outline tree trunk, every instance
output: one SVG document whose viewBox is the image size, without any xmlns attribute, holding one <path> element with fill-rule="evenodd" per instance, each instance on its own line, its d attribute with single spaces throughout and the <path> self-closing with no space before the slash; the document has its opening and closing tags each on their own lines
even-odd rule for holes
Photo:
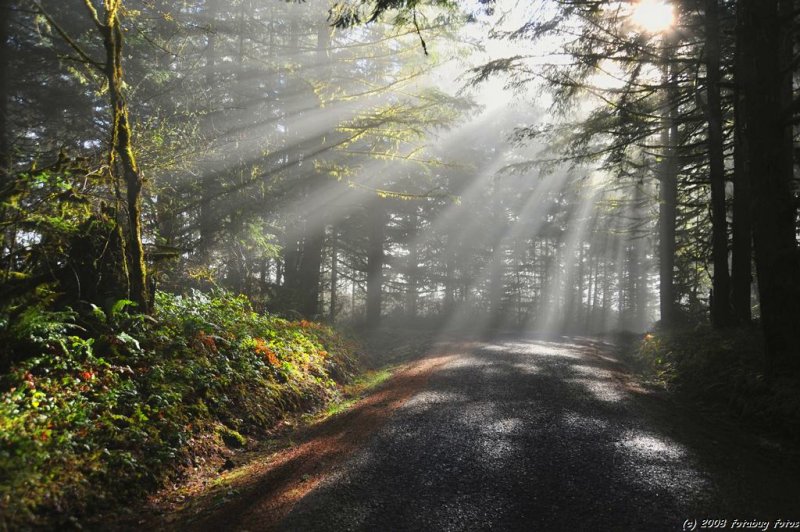
<svg viewBox="0 0 800 532">
<path fill-rule="evenodd" d="M 641 309 L 639 305 L 641 297 L 640 290 L 641 275 L 637 241 L 633 235 L 629 235 L 627 243 L 627 260 L 628 278 L 627 282 L 628 288 L 628 305 L 626 329 L 633 331 L 638 331 L 640 327 L 640 321 Z"/>
<path fill-rule="evenodd" d="M 418 267 L 418 246 L 416 240 L 416 236 L 418 228 L 418 216 L 416 204 L 414 205 L 412 211 L 409 216 L 409 227 L 408 231 L 409 249 L 407 272 L 408 279 L 406 297 L 406 316 L 412 319 L 416 318 L 417 312 L 417 298 L 419 270 Z"/>
<path fill-rule="evenodd" d="M 8 43 L 10 29 L 11 9 L 11 0 L 0 0 L 0 192 L 10 183 L 11 156 L 10 135 L 10 125 L 8 119 L 9 98 L 10 54 Z"/>
<path fill-rule="evenodd" d="M 12 163 L 9 115 L 10 88 L 9 86 L 11 53 L 8 44 L 10 30 L 11 12 L 11 0 L 0 0 L 0 198 L 4 197 L 6 192 L 10 192 Z M 0 233 L 0 257 L 6 255 L 6 248 L 13 249 L 14 236 L 12 230 L 2 229 Z M 2 265 L 2 280 L 6 282 L 11 262 Z M 0 219 L 5 219 L 5 210 L 0 204 Z"/>
<path fill-rule="evenodd" d="M 455 303 L 455 292 L 457 283 L 455 277 L 455 260 L 453 256 L 453 252 L 450 248 L 450 244 L 448 241 L 448 247 L 446 252 L 445 265 L 444 295 L 443 310 L 445 315 L 450 315 L 454 309 Z"/>
<path fill-rule="evenodd" d="M 296 236 L 289 234 L 285 237 L 282 249 L 282 265 L 280 278 L 282 279 L 282 285 L 291 300 L 288 302 L 291 306 L 294 302 L 299 286 L 299 265 L 300 257 L 298 249 L 299 243 Z"/>
<path fill-rule="evenodd" d="M 368 239 L 367 262 L 366 325 L 373 329 L 379 325 L 381 318 L 384 253 L 384 207 L 381 199 L 375 197 L 367 207 Z"/>
<path fill-rule="evenodd" d="M 676 316 L 676 296 L 674 284 L 674 272 L 676 240 L 677 194 L 677 172 L 678 168 L 675 151 L 677 136 L 675 91 L 673 85 L 675 81 L 673 71 L 674 67 L 670 63 L 674 42 L 672 38 L 666 38 L 663 46 L 662 65 L 664 69 L 665 96 L 662 110 L 661 139 L 663 154 L 660 170 L 659 244 L 660 301 L 661 325 L 667 329 L 675 324 Z"/>
<path fill-rule="evenodd" d="M 122 61 L 123 37 L 118 16 L 122 6 L 121 0 L 111 0 L 106 2 L 105 22 L 95 19 L 103 35 L 106 54 L 105 73 L 109 86 L 109 94 L 112 111 L 112 158 L 121 168 L 126 187 L 126 197 L 128 220 L 127 253 L 130 263 L 128 268 L 130 279 L 130 299 L 136 302 L 142 312 L 149 312 L 150 300 L 148 296 L 147 273 L 142 238 L 141 209 L 141 199 L 143 180 L 135 160 L 132 145 L 132 135 L 127 104 L 123 93 L 124 79 Z"/>
<path fill-rule="evenodd" d="M 795 222 L 796 208 L 791 187 L 792 173 L 791 132 L 784 114 L 786 86 L 790 70 L 783 71 L 788 63 L 784 43 L 791 42 L 791 18 L 783 19 L 778 0 L 739 0 L 737 32 L 741 34 L 741 58 L 739 75 L 745 106 L 745 156 L 748 160 L 753 201 L 753 236 L 762 322 L 766 344 L 767 371 L 773 378 L 800 374 L 800 354 L 797 349 L 797 327 L 800 322 L 800 262 L 798 258 Z"/>
<path fill-rule="evenodd" d="M 752 260 L 752 200 L 749 177 L 750 173 L 744 127 L 746 112 L 739 74 L 743 67 L 741 59 L 742 35 L 737 33 L 736 60 L 737 83 L 735 85 L 734 108 L 734 183 L 732 233 L 732 304 L 736 319 L 739 324 L 749 324 L 752 319 Z"/>
<path fill-rule="evenodd" d="M 209 26 L 207 30 L 207 39 L 205 51 L 205 64 L 204 69 L 207 94 L 206 111 L 208 115 L 205 124 L 205 142 L 209 143 L 217 133 L 214 126 L 213 119 L 214 108 L 212 96 L 217 85 L 217 73 L 216 69 L 217 57 L 217 43 L 216 22 L 219 15 L 219 10 L 218 0 L 206 0 L 206 14 Z M 218 184 L 215 178 L 216 172 L 207 170 L 201 181 L 200 193 L 199 232 L 200 237 L 197 248 L 198 262 L 203 265 L 208 265 L 210 261 L 210 255 L 218 222 L 215 216 L 213 202 L 218 193 Z"/>
<path fill-rule="evenodd" d="M 505 273 L 505 252 L 504 243 L 502 240 L 492 245 L 492 252 L 489 276 L 489 308 L 491 315 L 489 322 L 490 329 L 498 327 L 502 324 L 504 318 L 503 299 L 505 291 L 504 281 Z"/>
<path fill-rule="evenodd" d="M 635 319 L 635 329 L 638 333 L 644 330 L 649 326 L 648 307 L 649 296 L 648 277 L 649 265 L 647 261 L 647 254 L 644 248 L 646 242 L 645 238 L 638 234 L 637 237 L 632 243 L 635 250 L 635 271 L 636 287 L 635 306 L 636 310 Z M 647 217 L 646 207 L 647 201 L 644 188 L 645 186 L 644 181 L 635 184 L 634 199 L 634 205 L 635 219 L 639 222 Z"/>
<path fill-rule="evenodd" d="M 331 232 L 331 269 L 330 292 L 330 302 L 328 319 L 331 324 L 335 323 L 337 308 L 338 262 L 338 229 L 333 225 Z"/>
<path fill-rule="evenodd" d="M 708 135 L 711 194 L 712 228 L 712 255 L 713 269 L 711 311 L 711 323 L 717 328 L 730 326 L 732 322 L 730 298 L 730 281 L 728 261 L 728 244 L 723 135 L 720 87 L 720 40 L 718 0 L 706 0 L 705 26 L 706 30 L 706 57 L 708 108 Z"/>
<path fill-rule="evenodd" d="M 304 224 L 305 228 L 298 272 L 299 276 L 298 284 L 300 304 L 300 312 L 308 318 L 312 318 L 319 314 L 320 273 L 325 233 L 325 226 L 315 217 L 306 220 Z"/>
</svg>

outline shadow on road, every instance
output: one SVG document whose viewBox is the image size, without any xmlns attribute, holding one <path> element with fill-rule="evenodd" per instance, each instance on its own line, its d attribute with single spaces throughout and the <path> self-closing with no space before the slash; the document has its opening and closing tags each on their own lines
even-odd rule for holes
<svg viewBox="0 0 800 532">
<path fill-rule="evenodd" d="M 791 518 L 784 512 L 796 510 L 797 481 L 788 480 L 766 506 L 759 503 L 759 485 L 743 489 L 727 486 L 751 475 L 735 453 L 729 457 L 730 478 L 718 474 L 726 463 L 724 457 L 709 468 L 704 458 L 709 449 L 696 443 L 706 435 L 693 435 L 678 413 L 671 417 L 667 402 L 649 399 L 629 383 L 613 357 L 588 341 L 525 339 L 481 343 L 437 370 L 422 390 L 405 403 L 366 448 L 336 470 L 319 488 L 300 501 L 280 527 L 286 530 L 659 530 L 677 530 L 686 519 L 710 517 L 729 518 Z M 731 498 L 731 494 L 749 499 L 740 502 Z"/>
</svg>

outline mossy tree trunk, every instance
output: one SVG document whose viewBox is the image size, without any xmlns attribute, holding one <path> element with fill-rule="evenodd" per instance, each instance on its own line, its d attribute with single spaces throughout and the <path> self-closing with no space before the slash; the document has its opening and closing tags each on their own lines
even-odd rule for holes
<svg viewBox="0 0 800 532">
<path fill-rule="evenodd" d="M 119 167 L 126 187 L 126 195 L 128 232 L 126 240 L 127 253 L 129 262 L 128 268 L 130 279 L 130 299 L 137 303 L 139 309 L 143 312 L 149 312 L 150 300 L 148 296 L 147 273 L 142 237 L 141 211 L 143 179 L 135 159 L 132 144 L 132 133 L 127 103 L 123 90 L 124 82 L 122 54 L 123 48 L 123 34 L 119 18 L 122 7 L 122 0 L 104 0 L 102 18 L 90 0 L 84 0 L 98 29 L 102 35 L 106 56 L 104 68 L 104 74 L 107 80 L 109 96 L 112 113 L 111 168 Z"/>
</svg>

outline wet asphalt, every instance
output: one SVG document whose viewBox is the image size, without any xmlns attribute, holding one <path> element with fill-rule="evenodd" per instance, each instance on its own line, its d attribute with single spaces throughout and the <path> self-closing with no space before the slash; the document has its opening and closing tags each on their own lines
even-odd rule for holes
<svg viewBox="0 0 800 532">
<path fill-rule="evenodd" d="M 470 348 L 431 375 L 426 389 L 408 400 L 366 446 L 338 468 L 322 485 L 305 497 L 283 521 L 280 529 L 294 531 L 366 530 L 371 531 L 527 530 L 683 530 L 687 520 L 710 518 L 756 518 L 749 509 L 738 515 L 729 514 L 738 507 L 730 494 L 746 499 L 759 488 L 753 485 L 732 491 L 719 483 L 737 483 L 735 471 L 722 480 L 705 466 L 691 444 L 697 439 L 679 437 L 686 431 L 664 420 L 665 404 L 653 409 L 652 401 L 620 378 L 620 366 L 601 348 L 570 340 L 549 341 L 530 339 L 483 343 Z"/>
</svg>

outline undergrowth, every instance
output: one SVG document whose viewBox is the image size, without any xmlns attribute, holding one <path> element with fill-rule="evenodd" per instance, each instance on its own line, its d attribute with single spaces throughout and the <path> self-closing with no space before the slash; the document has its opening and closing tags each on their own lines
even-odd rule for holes
<svg viewBox="0 0 800 532">
<path fill-rule="evenodd" d="M 29 310 L 11 325 L 6 319 L 1 332 L 6 345 L 29 350 L 0 381 L 0 529 L 56 525 L 98 508 L 112 506 L 115 500 L 140 496 L 176 474 L 191 458 L 193 443 L 210 436 L 230 446 L 245 445 L 247 437 L 267 430 L 288 412 L 312 410 L 338 394 L 339 386 L 353 375 L 355 344 L 326 326 L 305 320 L 292 321 L 253 312 L 246 298 L 223 293 L 209 295 L 195 292 L 184 297 L 158 293 L 154 319 L 132 313 L 130 302 L 122 301 L 105 311 L 93 306 L 93 316 L 80 316 L 70 311 Z"/>
<path fill-rule="evenodd" d="M 711 405 L 738 418 L 762 432 L 771 433 L 800 441 L 800 383 L 784 381 L 772 382 L 766 378 L 764 371 L 763 339 L 756 329 L 716 330 L 707 325 L 700 325 L 694 328 L 674 331 L 657 331 L 646 334 L 633 349 L 634 362 L 669 388 L 681 394 Z"/>
</svg>

